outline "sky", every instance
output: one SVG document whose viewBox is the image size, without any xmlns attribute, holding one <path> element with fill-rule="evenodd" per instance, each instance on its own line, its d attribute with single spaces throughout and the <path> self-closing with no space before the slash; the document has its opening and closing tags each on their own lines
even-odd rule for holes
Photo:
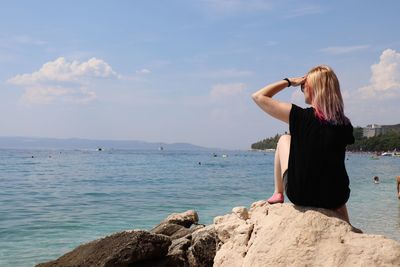
<svg viewBox="0 0 400 267">
<path fill-rule="evenodd" d="M 334 69 L 340 81 L 346 113 L 355 127 L 374 123 L 386 125 L 399 123 L 400 79 L 400 15 L 400 1 L 343 1 L 195 0 L 75 1 L 10 1 L 0 1 L 0 136 L 107 139 L 173 143 L 186 142 L 201 146 L 229 149 L 248 149 L 252 143 L 288 130 L 288 125 L 270 117 L 254 104 L 251 94 L 269 83 L 288 77 L 302 76 L 313 66 L 325 63 Z M 300 88 L 290 87 L 276 95 L 277 99 L 306 107 Z"/>
</svg>

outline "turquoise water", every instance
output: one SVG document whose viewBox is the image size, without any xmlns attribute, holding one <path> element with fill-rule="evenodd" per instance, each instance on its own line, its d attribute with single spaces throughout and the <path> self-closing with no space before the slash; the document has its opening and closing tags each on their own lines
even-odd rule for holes
<svg viewBox="0 0 400 267">
<path fill-rule="evenodd" d="M 201 223 L 209 224 L 215 216 L 222 215 L 230 211 L 234 206 L 248 206 L 253 202 L 268 197 L 273 191 L 273 153 L 233 151 L 223 152 L 230 156 L 223 158 L 219 152 L 217 157 L 212 156 L 213 151 L 144 151 L 128 150 L 80 151 L 0 150 L 0 187 L 3 191 L 0 195 L 0 266 L 31 266 L 38 263 L 56 258 L 80 244 L 115 232 L 130 229 L 150 229 L 171 213 L 194 209 L 198 211 Z M 346 162 L 351 181 L 352 192 L 349 204 L 350 217 L 353 224 L 368 233 L 382 234 L 400 241 L 400 202 L 396 196 L 395 176 L 400 174 L 400 158 L 382 158 L 378 160 L 370 160 L 368 155 L 356 154 L 349 154 Z M 381 180 L 380 184 L 374 184 L 371 178 L 377 174 Z"/>
</svg>

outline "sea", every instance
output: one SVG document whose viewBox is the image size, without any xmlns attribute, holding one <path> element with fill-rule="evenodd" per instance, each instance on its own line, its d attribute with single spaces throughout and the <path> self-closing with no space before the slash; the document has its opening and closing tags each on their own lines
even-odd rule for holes
<svg viewBox="0 0 400 267">
<path fill-rule="evenodd" d="M 228 213 L 236 206 L 249 207 L 253 202 L 266 199 L 273 193 L 273 164 L 274 156 L 273 152 L 204 150 L 193 151 L 125 150 L 104 149 L 103 151 L 89 150 L 22 150 L 0 149 L 0 266 L 30 266 L 57 258 L 80 244 L 121 231 L 135 229 L 149 230 L 170 214 L 193 209 L 199 213 L 200 223 L 211 224 L 214 217 Z M 400 157 L 381 157 L 376 160 L 369 154 L 348 153 L 346 157 L 346 164 L 351 183 L 351 195 L 348 205 L 350 219 L 353 225 L 369 234 L 379 234 L 400 241 L 400 201 L 397 197 L 395 177 L 400 174 Z M 374 175 L 381 179 L 379 185 L 373 182 Z"/>
</svg>

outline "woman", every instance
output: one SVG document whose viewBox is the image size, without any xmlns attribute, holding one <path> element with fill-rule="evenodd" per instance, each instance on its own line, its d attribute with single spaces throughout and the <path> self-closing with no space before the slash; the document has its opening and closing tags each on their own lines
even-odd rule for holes
<svg viewBox="0 0 400 267">
<path fill-rule="evenodd" d="M 303 77 L 289 78 L 270 84 L 253 94 L 252 97 L 259 107 L 270 115 L 289 124 L 290 135 L 283 135 L 278 142 L 275 157 L 274 169 L 275 181 L 275 190 L 273 196 L 267 200 L 271 204 L 284 202 L 283 190 L 294 205 L 311 206 L 336 210 L 341 214 L 344 220 L 349 221 L 346 203 L 350 195 L 349 180 L 345 167 L 345 145 L 354 143 L 353 128 L 349 120 L 344 114 L 343 102 L 337 77 L 330 67 L 322 65 L 313 68 Z M 272 97 L 285 88 L 292 86 L 301 86 L 301 90 L 304 94 L 305 102 L 312 106 L 304 109 L 293 104 L 281 102 Z"/>
</svg>

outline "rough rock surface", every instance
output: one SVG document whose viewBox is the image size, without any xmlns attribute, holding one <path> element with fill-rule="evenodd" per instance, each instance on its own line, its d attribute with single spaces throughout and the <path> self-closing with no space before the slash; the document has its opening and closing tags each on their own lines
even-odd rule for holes
<svg viewBox="0 0 400 267">
<path fill-rule="evenodd" d="M 191 246 L 187 249 L 188 253 L 187 254 L 189 266 L 213 266 L 213 262 L 216 252 L 216 248 L 218 240 L 215 230 L 213 225 L 212 225 L 193 233 L 192 238 Z"/>
<path fill-rule="evenodd" d="M 143 231 L 127 231 L 118 233 L 112 235 L 80 246 L 56 260 L 50 262 L 37 265 L 38 267 L 73 266 L 83 266 L 81 267 L 92 266 L 106 267 L 117 266 L 127 266 L 132 263 L 142 261 L 149 259 L 155 259 L 160 258 L 166 255 L 171 242 L 170 238 L 166 236 L 153 234 Z"/>
<path fill-rule="evenodd" d="M 379 235 L 371 235 L 356 233 L 354 228 L 339 218 L 337 213 L 329 210 L 294 206 L 290 204 L 282 204 L 270 205 L 263 201 L 253 203 L 248 213 L 248 219 L 241 218 L 235 209 L 232 214 L 214 218 L 215 229 L 221 242 L 220 247 L 214 259 L 214 266 L 219 267 L 227 266 L 232 267 L 239 266 L 243 267 L 264 266 L 400 266 L 400 243 Z"/>
<path fill-rule="evenodd" d="M 169 266 L 180 267 L 187 267 L 191 266 L 208 267 L 213 265 L 213 259 L 216 253 L 216 245 L 219 241 L 216 234 L 213 226 L 206 227 L 198 224 L 198 216 L 195 211 L 191 210 L 181 213 L 175 213 L 170 215 L 157 226 L 150 231 L 129 231 L 118 233 L 102 239 L 96 240 L 78 247 L 56 260 L 36 265 L 39 267 L 92 267 L 124 266 L 135 267 L 144 266 L 165 267 Z"/>
<path fill-rule="evenodd" d="M 181 225 L 188 228 L 189 227 L 193 224 L 194 224 L 198 223 L 199 219 L 197 212 L 193 210 L 188 210 L 188 211 L 181 213 L 174 213 L 168 216 L 164 221 L 165 222 L 173 223 L 176 224 Z"/>
<path fill-rule="evenodd" d="M 296 266 L 400 266 L 400 243 L 382 236 L 357 233 L 356 229 L 338 217 L 337 213 L 329 210 L 283 204 L 270 205 L 263 200 L 252 204 L 249 210 L 244 207 L 235 207 L 230 214 L 216 217 L 213 224 L 206 226 L 197 224 L 198 216 L 195 210 L 177 214 L 172 214 L 149 232 L 143 231 L 128 231 L 112 235 L 80 246 L 56 260 L 37 266 L 97 266 L 124 266 L 137 267 L 142 266 L 165 267 L 169 266 L 180 267 L 205 267 L 212 266 L 219 267 Z"/>
</svg>

